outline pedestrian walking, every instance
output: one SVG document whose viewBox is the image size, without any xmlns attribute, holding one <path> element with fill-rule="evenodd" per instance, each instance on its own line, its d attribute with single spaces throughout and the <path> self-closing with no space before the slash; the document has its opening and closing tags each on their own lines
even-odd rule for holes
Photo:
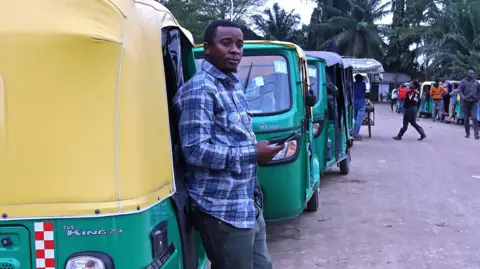
<svg viewBox="0 0 480 269">
<path fill-rule="evenodd" d="M 395 110 L 397 113 L 398 109 L 397 105 L 398 95 L 398 89 L 393 89 L 391 96 L 391 110 L 394 111 L 394 107 L 395 105 Z"/>
<path fill-rule="evenodd" d="M 441 121 L 443 121 L 444 115 L 444 107 L 443 94 L 448 94 L 448 91 L 441 85 L 440 84 L 440 80 L 436 79 L 434 83 L 432 85 L 430 89 L 430 95 L 432 98 L 432 118 L 434 123 L 437 119 L 437 109 L 438 111 L 438 116 Z"/>
<path fill-rule="evenodd" d="M 396 140 L 401 140 L 403 136 L 407 130 L 409 124 L 413 126 L 421 136 L 418 140 L 423 140 L 427 137 L 422 127 L 418 124 L 416 119 L 417 115 L 418 106 L 419 98 L 419 92 L 420 86 L 419 81 L 415 80 L 411 82 L 410 87 L 406 93 L 404 105 L 403 126 L 400 130 L 397 136 L 392 138 Z"/>
<path fill-rule="evenodd" d="M 479 82 L 475 78 L 475 72 L 473 68 L 469 68 L 466 78 L 462 80 L 459 86 L 459 95 L 461 96 L 462 104 L 462 109 L 464 117 L 464 124 L 465 128 L 466 138 L 470 138 L 470 118 L 472 119 L 475 136 L 475 139 L 480 139 L 479 132 L 479 128 L 477 119 L 477 115 L 478 103 L 480 99 L 480 86 Z"/>
<path fill-rule="evenodd" d="M 457 103 L 458 91 L 458 87 L 456 88 L 455 89 L 454 84 L 451 84 L 452 90 L 449 95 L 450 100 L 449 107 L 449 122 L 451 123 L 455 121 L 455 116 L 459 117 L 458 116 L 460 115 L 456 115 L 455 112 Z"/>
<path fill-rule="evenodd" d="M 404 83 L 402 83 L 398 90 L 398 100 L 397 102 L 398 106 L 398 110 L 397 112 L 401 114 L 402 113 L 404 112 L 404 106 L 403 106 L 405 99 L 406 93 L 408 90 L 408 89 Z"/>
<path fill-rule="evenodd" d="M 266 229 L 262 211 L 263 205 L 263 196 L 257 178 L 257 163 L 266 164 L 285 146 L 282 145 L 269 145 L 268 141 L 257 142 L 251 125 L 252 119 L 248 112 L 247 101 L 241 84 L 235 76 L 243 54 L 243 34 L 239 25 L 227 20 L 216 20 L 206 27 L 204 38 L 205 59 L 201 64 L 201 68 L 177 93 L 174 100 L 179 116 L 179 131 L 183 155 L 186 163 L 186 185 L 192 204 L 191 213 L 193 225 L 199 233 L 209 260 L 213 269 L 272 269 L 272 264 L 266 241 Z"/>
<path fill-rule="evenodd" d="M 365 95 L 366 91 L 366 85 L 363 81 L 363 76 L 358 74 L 355 76 L 354 91 L 354 113 L 355 123 L 353 135 L 354 140 L 362 140 L 362 138 L 359 134 L 363 121 L 365 115 L 366 107 Z"/>
</svg>

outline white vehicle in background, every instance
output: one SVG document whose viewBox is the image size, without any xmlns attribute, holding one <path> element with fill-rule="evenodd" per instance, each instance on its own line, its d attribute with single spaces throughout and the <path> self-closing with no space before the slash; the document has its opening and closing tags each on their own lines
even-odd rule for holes
<svg viewBox="0 0 480 269">
<path fill-rule="evenodd" d="M 362 75 L 364 79 L 365 85 L 366 83 L 367 92 L 370 92 L 371 88 L 370 78 L 369 75 L 374 76 L 379 76 L 380 80 L 382 80 L 383 76 L 384 69 L 382 64 L 376 60 L 371 58 L 358 58 L 348 57 L 344 56 L 346 57 L 342 57 L 344 61 L 349 64 L 353 67 L 353 75 L 354 77 L 358 74 Z"/>
</svg>

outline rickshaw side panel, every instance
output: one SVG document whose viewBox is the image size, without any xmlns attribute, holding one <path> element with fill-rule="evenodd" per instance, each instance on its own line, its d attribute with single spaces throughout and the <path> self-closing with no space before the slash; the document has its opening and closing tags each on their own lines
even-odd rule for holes
<svg viewBox="0 0 480 269">
<path fill-rule="evenodd" d="M 125 215 L 94 218 L 65 218 L 34 220 L 21 220 L 0 223 L 0 232 L 4 235 L 10 236 L 13 240 L 14 246 L 27 251 L 34 250 L 31 257 L 31 262 L 35 268 L 41 268 L 41 263 L 54 261 L 56 268 L 63 268 L 72 253 L 82 253 L 78 250 L 91 251 L 107 254 L 114 263 L 116 268 L 145 268 L 156 260 L 160 261 L 160 256 L 152 260 L 152 243 L 154 242 L 146 231 L 153 231 L 157 225 L 166 225 L 165 229 L 168 233 L 168 253 L 165 257 L 164 268 L 183 268 L 180 235 L 178 231 L 178 224 L 171 203 L 168 199 L 143 212 Z M 55 256 L 49 261 L 44 261 L 38 254 L 40 250 L 36 248 L 39 244 L 44 244 L 49 251 L 49 244 L 56 246 L 51 252 Z M 28 230 L 26 239 L 22 233 L 5 233 L 6 229 L 12 224 L 24 226 Z M 36 240 L 31 241 L 29 246 L 19 244 L 25 240 L 30 241 L 29 235 L 34 235 Z M 10 252 L 0 252 L 0 258 L 13 258 Z M 21 262 L 22 268 L 28 268 L 24 261 L 17 259 Z M 38 227 L 44 227 L 42 232 Z"/>
</svg>

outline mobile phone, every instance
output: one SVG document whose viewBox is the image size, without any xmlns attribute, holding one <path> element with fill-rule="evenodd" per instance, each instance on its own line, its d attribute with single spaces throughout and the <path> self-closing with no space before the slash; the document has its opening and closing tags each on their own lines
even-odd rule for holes
<svg viewBox="0 0 480 269">
<path fill-rule="evenodd" d="M 274 145 L 279 145 L 283 144 L 288 141 L 292 140 L 293 138 L 297 136 L 298 132 L 294 133 L 288 136 L 283 138 L 280 140 L 275 142 Z"/>
</svg>

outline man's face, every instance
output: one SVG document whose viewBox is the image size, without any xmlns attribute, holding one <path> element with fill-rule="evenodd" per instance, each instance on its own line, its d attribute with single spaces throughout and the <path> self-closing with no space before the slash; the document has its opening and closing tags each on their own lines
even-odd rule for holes
<svg viewBox="0 0 480 269">
<path fill-rule="evenodd" d="M 473 70 L 469 70 L 467 76 L 469 77 L 467 78 L 474 79 L 475 78 L 475 74 Z"/>
<path fill-rule="evenodd" d="M 241 59 L 243 55 L 243 34 L 241 30 L 237 28 L 233 27 L 218 27 L 213 40 L 213 44 L 204 43 L 204 47 L 205 53 L 208 57 L 210 61 L 213 61 L 212 64 L 225 73 L 229 73 L 236 72 Z"/>
</svg>

